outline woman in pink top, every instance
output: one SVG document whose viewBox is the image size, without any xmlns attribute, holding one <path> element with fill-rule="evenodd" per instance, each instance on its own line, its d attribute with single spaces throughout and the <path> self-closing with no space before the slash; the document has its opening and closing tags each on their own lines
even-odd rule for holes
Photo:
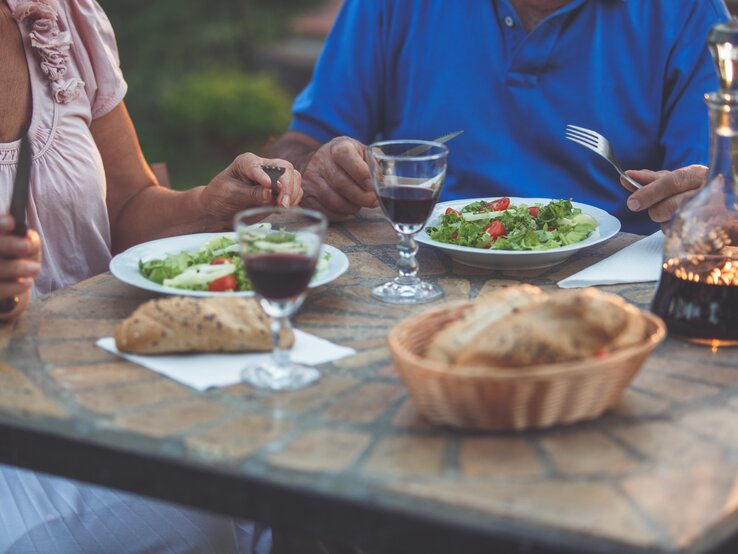
<svg viewBox="0 0 738 554">
<path fill-rule="evenodd" d="M 248 206 L 272 203 L 270 180 L 260 167 L 264 162 L 288 167 L 281 180 L 278 202 L 285 207 L 299 204 L 302 196 L 300 174 L 282 160 L 264 160 L 250 153 L 241 156 L 207 185 L 181 193 L 159 186 L 140 149 L 134 128 L 122 100 L 126 91 L 111 24 L 95 0 L 0 0 L 0 303 L 4 309 L 0 319 L 16 318 L 26 307 L 31 294 L 43 294 L 107 270 L 112 253 L 141 242 L 165 236 L 231 229 L 233 214 Z M 0 465 L 0 552 L 124 552 L 199 551 L 228 552 L 237 549 L 231 521 L 130 495 Z M 24 238 L 11 235 L 15 223 L 8 213 L 21 140 L 27 130 L 32 153 L 30 191 L 27 214 L 30 230 Z"/>
<path fill-rule="evenodd" d="M 231 229 L 233 214 L 248 206 L 272 203 L 269 178 L 259 165 L 270 162 L 289 168 L 282 177 L 279 203 L 287 207 L 298 204 L 302 195 L 299 173 L 283 160 L 264 160 L 250 153 L 241 156 L 207 185 L 180 193 L 158 185 L 141 152 L 133 125 L 122 101 L 127 88 L 120 69 L 114 35 L 108 20 L 95 0 L 0 0 L 0 67 L 0 256 L 16 259 L 3 262 L 0 271 L 0 300 L 17 296 L 20 302 L 14 311 L 0 316 L 6 319 L 18 315 L 26 304 L 31 285 L 35 294 L 43 294 L 107 270 L 111 254 L 146 240 L 189 233 Z M 7 216 L 21 136 L 28 125 L 33 157 L 28 215 L 29 226 L 37 232 L 24 239 L 7 236 L 13 223 Z M 37 261 L 41 245 L 43 254 L 40 268 Z"/>
</svg>

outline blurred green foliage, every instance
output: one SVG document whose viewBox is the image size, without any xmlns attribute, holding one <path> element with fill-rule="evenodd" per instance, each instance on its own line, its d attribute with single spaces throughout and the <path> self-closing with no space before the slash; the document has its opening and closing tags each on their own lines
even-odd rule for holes
<svg viewBox="0 0 738 554">
<path fill-rule="evenodd" d="M 322 0 L 116 0 L 99 0 L 115 28 L 123 71 L 130 88 L 125 100 L 137 129 L 144 153 L 150 162 L 167 162 L 174 186 L 186 188 L 207 182 L 239 153 L 248 150 L 258 152 L 268 140 L 286 130 L 293 92 L 286 91 L 276 80 L 257 68 L 259 53 L 279 43 L 288 33 L 290 20 L 302 12 L 320 4 Z"/>
<path fill-rule="evenodd" d="M 241 72 L 229 71 L 208 71 L 202 73 L 190 75 L 174 86 L 162 97 L 163 117 L 175 132 L 199 132 L 212 141 L 226 145 L 239 143 L 252 144 L 257 147 L 264 137 L 281 132 L 289 124 L 291 100 L 284 90 L 268 75 L 247 75 Z"/>
</svg>

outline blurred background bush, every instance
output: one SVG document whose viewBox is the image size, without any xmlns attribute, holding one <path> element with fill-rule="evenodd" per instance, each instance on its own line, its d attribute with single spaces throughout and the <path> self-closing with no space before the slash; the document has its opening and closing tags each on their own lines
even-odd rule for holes
<svg viewBox="0 0 738 554">
<path fill-rule="evenodd" d="M 136 126 L 148 162 L 166 162 L 175 188 L 186 188 L 205 183 L 242 151 L 262 152 L 270 139 L 284 132 L 289 122 L 292 99 L 307 82 L 312 66 L 340 0 L 107 0 L 99 0 L 112 22 L 118 42 L 123 70 L 129 87 L 126 103 Z"/>
</svg>

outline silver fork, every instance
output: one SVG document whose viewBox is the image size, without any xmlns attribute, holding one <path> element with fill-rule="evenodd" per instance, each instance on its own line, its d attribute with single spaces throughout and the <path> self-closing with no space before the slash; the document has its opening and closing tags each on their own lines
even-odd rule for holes
<svg viewBox="0 0 738 554">
<path fill-rule="evenodd" d="M 637 189 L 641 189 L 642 185 L 625 174 L 620 165 L 608 140 L 600 134 L 592 130 L 572 125 L 567 125 L 566 130 L 566 138 L 597 153 L 609 161 L 623 178 L 630 184 Z"/>
</svg>

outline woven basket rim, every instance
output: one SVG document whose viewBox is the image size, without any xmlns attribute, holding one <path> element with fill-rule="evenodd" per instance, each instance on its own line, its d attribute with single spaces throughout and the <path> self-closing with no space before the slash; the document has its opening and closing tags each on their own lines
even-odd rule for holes
<svg viewBox="0 0 738 554">
<path fill-rule="evenodd" d="M 391 330 L 388 336 L 389 347 L 393 355 L 402 358 L 416 367 L 440 376 L 457 377 L 472 380 L 497 380 L 501 381 L 535 379 L 545 377 L 574 375 L 584 372 L 592 372 L 597 365 L 612 365 L 652 350 L 666 337 L 666 327 L 663 321 L 655 315 L 636 307 L 642 317 L 646 319 L 650 328 L 648 336 L 641 342 L 615 350 L 604 358 L 585 358 L 578 360 L 553 364 L 544 364 L 522 367 L 491 367 L 482 372 L 465 370 L 461 368 L 452 368 L 445 363 L 416 354 L 403 345 L 399 338 L 424 321 L 445 312 L 462 311 L 469 308 L 475 303 L 471 301 L 456 301 L 409 317 L 398 324 Z"/>
</svg>

